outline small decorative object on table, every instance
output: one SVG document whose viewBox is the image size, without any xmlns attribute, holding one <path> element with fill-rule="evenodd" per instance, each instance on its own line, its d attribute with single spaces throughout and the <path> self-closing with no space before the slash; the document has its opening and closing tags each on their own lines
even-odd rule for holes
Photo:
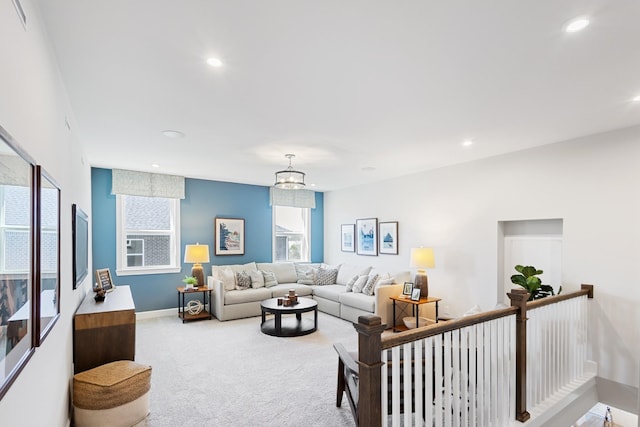
<svg viewBox="0 0 640 427">
<path fill-rule="evenodd" d="M 102 302 L 105 300 L 106 296 L 106 292 L 104 289 L 100 288 L 99 287 L 96 291 L 96 295 L 94 297 L 95 301 L 98 302 Z"/>
<path fill-rule="evenodd" d="M 192 289 L 197 288 L 198 282 L 197 278 L 192 276 L 185 276 L 185 278 L 181 281 L 186 284 L 185 285 L 185 290 L 189 290 Z"/>
<path fill-rule="evenodd" d="M 198 300 L 191 300 L 187 303 L 186 310 L 187 312 L 192 315 L 196 315 L 202 312 L 204 308 L 204 305 Z"/>
</svg>

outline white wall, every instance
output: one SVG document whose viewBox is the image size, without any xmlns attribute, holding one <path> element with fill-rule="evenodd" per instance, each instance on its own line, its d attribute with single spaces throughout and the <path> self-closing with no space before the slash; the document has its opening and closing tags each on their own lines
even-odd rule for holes
<svg viewBox="0 0 640 427">
<path fill-rule="evenodd" d="M 484 309 L 492 309 L 497 300 L 498 266 L 498 221 L 563 218 L 562 284 L 565 291 L 577 290 L 582 282 L 596 285 L 593 307 L 592 341 L 594 345 L 593 357 L 599 364 L 599 376 L 637 388 L 640 351 L 640 290 L 637 271 L 640 236 L 640 127 L 634 127 L 465 164 L 458 165 L 365 186 L 325 193 L 325 262 L 333 264 L 344 262 L 375 265 L 393 271 L 409 267 L 409 248 L 421 245 L 434 247 L 437 267 L 428 271 L 430 295 L 441 297 L 452 313 L 458 316 L 477 303 Z M 399 255 L 362 256 L 340 252 L 340 224 L 374 216 L 383 221 L 399 220 Z"/>
<path fill-rule="evenodd" d="M 72 286 L 71 237 L 71 203 L 79 203 L 85 211 L 90 212 L 90 168 L 82 162 L 82 152 L 74 127 L 74 120 L 54 58 L 33 4 L 28 0 L 21 0 L 28 19 L 27 30 L 21 25 L 11 1 L 0 1 L 0 55 L 2 59 L 0 70 L 0 125 L 6 129 L 21 147 L 57 181 L 61 188 L 61 317 L 50 333 L 0 402 L 0 424 L 9 426 L 28 425 L 58 426 L 67 424 L 69 413 L 69 386 L 72 375 L 72 315 L 90 285 L 87 281 L 80 289 L 74 291 Z M 71 124 L 72 132 L 65 126 L 65 115 Z"/>
</svg>

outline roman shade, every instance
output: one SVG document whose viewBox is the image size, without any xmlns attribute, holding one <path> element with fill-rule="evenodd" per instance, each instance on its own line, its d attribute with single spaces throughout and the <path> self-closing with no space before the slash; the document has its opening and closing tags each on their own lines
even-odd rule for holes
<svg viewBox="0 0 640 427">
<path fill-rule="evenodd" d="M 159 174 L 117 169 L 112 169 L 112 189 L 111 194 L 116 195 L 124 195 L 168 198 L 181 199 L 185 199 L 185 179 L 181 176 Z"/>
<path fill-rule="evenodd" d="M 315 192 L 310 190 L 288 190 L 271 187 L 270 190 L 270 202 L 271 206 L 284 206 L 315 209 Z"/>
</svg>

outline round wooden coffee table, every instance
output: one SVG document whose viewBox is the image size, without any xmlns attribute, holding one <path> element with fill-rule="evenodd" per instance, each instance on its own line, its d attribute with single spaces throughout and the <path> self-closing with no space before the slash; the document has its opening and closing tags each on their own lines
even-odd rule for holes
<svg viewBox="0 0 640 427">
<path fill-rule="evenodd" d="M 277 298 L 273 298 L 262 301 L 261 305 L 262 317 L 261 329 L 263 333 L 274 336 L 283 337 L 287 337 L 300 336 L 312 333 L 317 330 L 318 317 L 317 306 L 317 302 L 312 299 L 298 297 L 298 304 L 287 306 L 277 304 Z M 314 317 L 313 321 L 307 318 L 303 319 L 301 315 L 302 313 L 314 311 Z M 287 314 L 295 314 L 295 318 L 281 318 Z M 273 314 L 275 318 L 266 320 L 266 314 Z"/>
</svg>

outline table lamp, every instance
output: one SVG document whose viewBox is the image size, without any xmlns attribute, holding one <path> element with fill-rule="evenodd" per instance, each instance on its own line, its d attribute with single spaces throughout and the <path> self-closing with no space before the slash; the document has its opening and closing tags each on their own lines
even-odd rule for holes
<svg viewBox="0 0 640 427">
<path fill-rule="evenodd" d="M 207 263 L 210 261 L 209 256 L 209 249 L 208 245 L 201 245 L 198 242 L 194 245 L 185 245 L 185 253 L 184 262 L 194 264 L 192 270 L 191 275 L 197 279 L 197 287 L 204 286 L 204 271 L 201 263 Z"/>
<path fill-rule="evenodd" d="M 420 288 L 420 298 L 428 298 L 428 280 L 425 268 L 431 268 L 435 267 L 433 248 L 411 248 L 410 267 L 417 268 L 416 275 L 414 279 L 414 288 Z"/>
</svg>

